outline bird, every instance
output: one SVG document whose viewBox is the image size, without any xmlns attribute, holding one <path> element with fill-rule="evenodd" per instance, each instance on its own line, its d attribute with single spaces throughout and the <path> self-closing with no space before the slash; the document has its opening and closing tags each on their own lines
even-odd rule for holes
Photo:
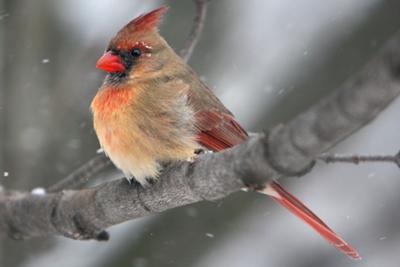
<svg viewBox="0 0 400 267">
<path fill-rule="evenodd" d="M 159 32 L 159 25 L 168 7 L 162 6 L 132 20 L 119 31 L 110 41 L 104 53 L 97 62 L 96 67 L 107 72 L 104 81 L 92 101 L 91 106 L 94 128 L 101 146 L 114 165 L 122 171 L 129 181 L 135 181 L 144 187 L 159 177 L 164 163 L 193 159 L 196 155 L 196 151 L 203 150 L 218 152 L 246 141 L 250 136 L 237 121 L 234 116 L 201 80 L 192 69 L 169 45 Z M 260 191 L 268 195 L 306 223 L 340 251 L 353 259 L 361 259 L 357 251 L 339 236 L 297 198 L 275 181 L 265 184 L 265 188 Z"/>
</svg>

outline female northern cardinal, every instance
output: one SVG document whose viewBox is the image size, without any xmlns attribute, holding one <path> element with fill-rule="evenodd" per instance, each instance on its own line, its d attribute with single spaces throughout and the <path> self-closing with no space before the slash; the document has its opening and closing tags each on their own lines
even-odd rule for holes
<svg viewBox="0 0 400 267">
<path fill-rule="evenodd" d="M 128 179 L 134 179 L 142 184 L 146 184 L 148 178 L 156 178 L 160 172 L 160 163 L 187 159 L 193 157 L 195 149 L 204 148 L 214 151 L 220 151 L 245 141 L 248 137 L 246 131 L 241 127 L 232 114 L 207 87 L 199 79 L 191 68 L 181 59 L 158 33 L 158 25 L 167 8 L 161 7 L 133 20 L 120 30 L 110 43 L 105 53 L 98 61 L 96 67 L 108 72 L 103 84 L 91 104 L 94 118 L 94 127 L 101 145 L 106 153 L 117 167 L 122 170 Z M 275 182 L 270 182 L 263 191 L 308 224 L 342 252 L 354 259 L 360 259 L 358 253 L 334 232 L 320 219 L 295 197 Z"/>
</svg>

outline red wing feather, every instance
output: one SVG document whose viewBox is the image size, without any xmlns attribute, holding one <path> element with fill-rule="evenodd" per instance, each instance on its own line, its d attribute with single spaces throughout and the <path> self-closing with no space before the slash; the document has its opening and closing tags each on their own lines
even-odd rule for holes
<svg viewBox="0 0 400 267">
<path fill-rule="evenodd" d="M 196 114 L 196 126 L 199 132 L 198 137 L 198 142 L 206 148 L 215 151 L 220 151 L 230 147 L 232 147 L 242 142 L 248 138 L 246 131 L 236 121 L 232 115 L 222 113 L 215 110 L 216 111 L 212 111 L 200 112 Z"/>
</svg>

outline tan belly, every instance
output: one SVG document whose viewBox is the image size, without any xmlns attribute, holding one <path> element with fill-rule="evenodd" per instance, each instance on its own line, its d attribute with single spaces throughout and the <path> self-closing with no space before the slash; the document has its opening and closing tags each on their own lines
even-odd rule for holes
<svg viewBox="0 0 400 267">
<path fill-rule="evenodd" d="M 194 132 L 183 124 L 184 128 L 180 129 L 175 125 L 170 125 L 173 120 L 161 116 L 157 116 L 150 118 L 136 118 L 131 111 L 121 108 L 121 110 L 114 111 L 112 116 L 101 116 L 98 112 L 94 111 L 94 126 L 100 143 L 105 152 L 116 166 L 129 178 L 135 178 L 139 183 L 146 184 L 146 178 L 157 178 L 161 169 L 160 163 L 173 161 L 184 160 L 193 157 L 195 148 L 200 148 L 196 141 L 196 136 Z M 174 119 L 179 121 L 179 118 Z"/>
<path fill-rule="evenodd" d="M 193 157 L 195 149 L 200 147 L 196 141 L 196 133 L 194 125 L 194 114 L 187 102 L 187 94 L 188 86 L 180 82 L 173 81 L 161 84 L 150 81 L 133 86 L 121 88 L 105 88 L 99 91 L 91 105 L 94 118 L 94 127 L 101 145 L 114 164 L 123 171 L 126 176 L 133 177 L 141 183 L 146 183 L 146 177 L 156 178 L 160 172 L 160 163 L 165 162 L 183 160 Z"/>
<path fill-rule="evenodd" d="M 132 127 L 130 127 L 131 131 L 122 130 L 115 121 L 112 125 L 108 125 L 108 127 L 98 127 L 97 132 L 100 143 L 105 152 L 117 167 L 129 178 L 134 178 L 141 183 L 146 183 L 146 178 L 157 178 L 161 169 L 160 163 L 165 162 L 182 160 L 186 160 L 194 155 L 194 150 L 199 147 L 194 140 L 194 136 L 188 136 L 173 140 L 169 140 L 168 143 L 175 143 L 175 146 L 167 145 L 161 141 L 151 137 L 140 131 L 132 131 Z"/>
</svg>

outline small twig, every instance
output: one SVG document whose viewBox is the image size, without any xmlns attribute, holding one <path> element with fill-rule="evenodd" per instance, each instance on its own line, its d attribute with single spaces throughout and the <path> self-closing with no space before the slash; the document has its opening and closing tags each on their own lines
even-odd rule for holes
<svg viewBox="0 0 400 267">
<path fill-rule="evenodd" d="M 78 189 L 80 188 L 99 172 L 112 163 L 104 154 L 101 154 L 91 159 L 73 172 L 57 183 L 53 185 L 46 190 L 49 192 L 55 192 L 67 189 Z"/>
<path fill-rule="evenodd" d="M 356 164 L 374 162 L 382 162 L 393 163 L 397 165 L 400 169 L 400 152 L 399 152 L 395 155 L 350 155 L 324 154 L 317 157 L 317 159 L 325 162 L 326 163 L 349 163 Z"/>
<path fill-rule="evenodd" d="M 190 33 L 189 36 L 186 41 L 184 47 L 180 52 L 180 56 L 182 57 L 185 62 L 188 62 L 191 57 L 194 50 L 199 40 L 204 27 L 207 13 L 207 10 L 208 4 L 210 0 L 194 0 L 194 1 L 196 5 L 196 16 L 195 16 L 193 25 Z"/>
</svg>

